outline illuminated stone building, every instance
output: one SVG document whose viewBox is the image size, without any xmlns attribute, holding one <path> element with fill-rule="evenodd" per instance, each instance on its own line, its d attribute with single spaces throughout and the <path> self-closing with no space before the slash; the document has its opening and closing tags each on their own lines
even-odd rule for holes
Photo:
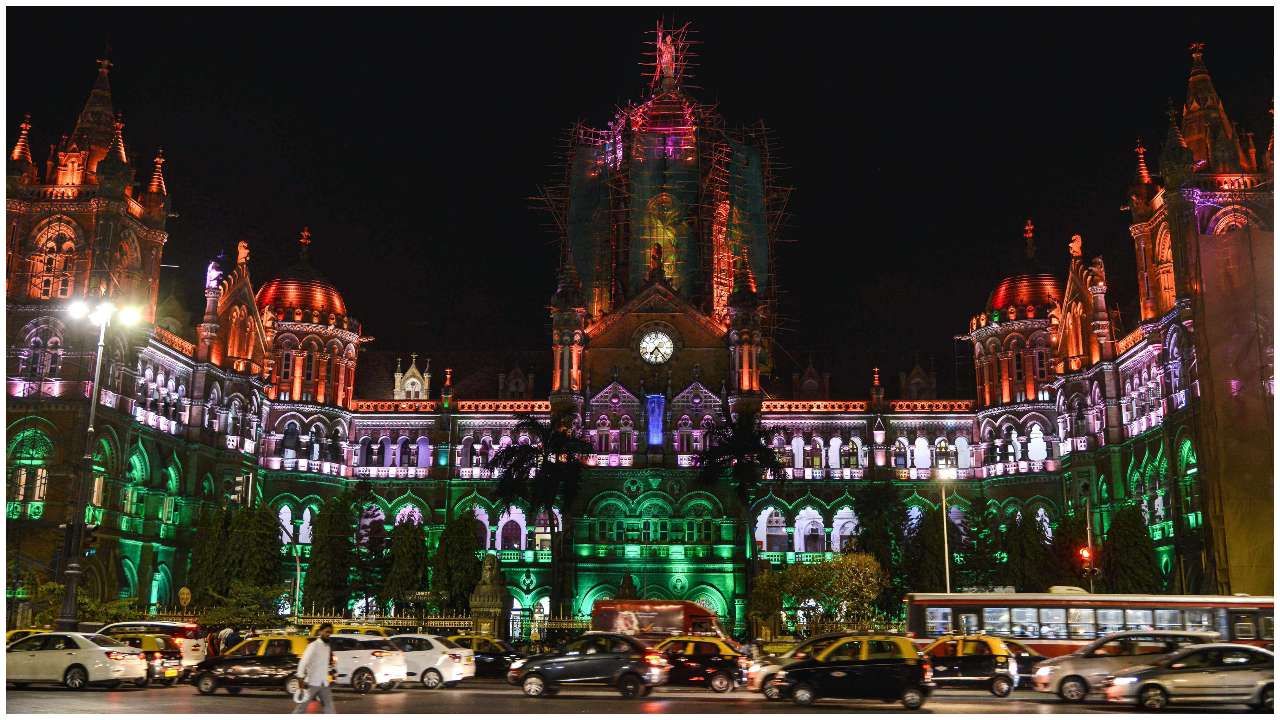
<svg viewBox="0 0 1280 720">
<path fill-rule="evenodd" d="M 900 487 L 913 519 L 936 504 L 945 486 L 950 506 L 1009 518 L 1023 512 L 1051 529 L 1065 513 L 1082 511 L 1085 491 L 1101 532 L 1118 503 L 1138 502 L 1147 514 L 1172 591 L 1271 592 L 1270 494 L 1270 447 L 1260 447 L 1272 407 L 1271 308 L 1272 160 L 1229 123 L 1196 50 L 1186 105 L 1161 153 L 1159 178 L 1148 170 L 1142 148 L 1130 195 L 1143 317 L 1126 333 L 1109 312 L 1103 260 L 1085 260 L 1083 240 L 1068 243 L 1065 274 L 1038 264 L 1050 246 L 1026 223 L 1026 266 L 1000 282 L 968 327 L 977 381 L 975 398 L 936 399 L 936 380 L 920 367 L 900 376 L 905 399 L 887 399 L 877 371 L 864 399 L 832 399 L 828 378 L 810 366 L 787 387 L 765 387 L 775 310 L 772 246 L 787 192 L 773 181 L 768 135 L 760 124 L 734 129 L 684 89 L 685 33 L 656 32 L 647 97 L 624 107 L 606 129 L 572 128 L 563 193 L 548 198 L 565 228 L 558 277 L 548 279 L 552 333 L 541 364 L 513 355 L 485 364 L 450 353 L 410 355 L 408 365 L 368 364 L 358 349 L 370 342 L 337 288 L 311 265 L 312 236 L 302 231 L 299 262 L 255 289 L 247 271 L 248 245 L 208 266 L 203 315 L 193 328 L 156 292 L 167 200 L 159 155 L 146 188 L 136 187 L 103 68 L 78 126 L 39 173 L 23 129 L 8 162 L 9 530 L 29 539 L 10 552 L 23 572 L 49 573 L 82 442 L 93 332 L 65 317 L 67 300 L 100 296 L 141 302 L 154 325 L 109 334 L 91 514 L 106 539 L 90 570 L 93 592 L 136 596 L 167 606 L 185 577 L 191 520 L 203 503 L 264 502 L 277 510 L 290 554 L 308 556 L 312 519 L 327 496 L 366 481 L 373 492 L 363 523 L 423 522 L 432 545 L 449 517 L 471 517 L 482 546 L 499 556 L 517 618 L 535 610 L 583 614 L 631 577 L 642 596 L 698 600 L 735 623 L 743 621 L 745 568 L 757 555 L 777 565 L 821 560 L 853 543 L 859 518 L 852 491 L 872 477 L 890 478 Z M 491 460 L 503 445 L 529 441 L 512 433 L 520 412 L 546 418 L 553 408 L 571 410 L 594 449 L 576 505 L 547 517 L 495 501 Z M 757 409 L 789 479 L 751 502 L 754 545 L 743 547 L 732 489 L 698 485 L 692 465 L 727 406 Z M 552 533 L 570 517 L 571 553 L 552 574 Z"/>
</svg>

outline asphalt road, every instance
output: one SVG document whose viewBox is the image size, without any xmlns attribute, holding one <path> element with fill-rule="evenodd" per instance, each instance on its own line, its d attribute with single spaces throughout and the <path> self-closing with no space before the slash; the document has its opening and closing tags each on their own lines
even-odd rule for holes
<svg viewBox="0 0 1280 720">
<path fill-rule="evenodd" d="M 789 702 L 767 702 L 759 694 L 740 689 L 726 695 L 717 695 L 708 690 L 662 687 L 646 698 L 625 701 L 614 691 L 603 688 L 568 688 L 554 698 L 528 699 L 516 688 L 495 680 L 471 680 L 456 688 L 430 691 L 411 685 L 388 693 L 376 692 L 364 696 L 341 689 L 334 693 L 338 713 L 455 713 L 459 714 L 556 713 L 741 713 L 906 712 L 900 704 L 875 701 L 822 700 L 808 708 L 800 708 Z M 283 692 L 245 691 L 235 697 L 221 690 L 213 696 L 200 696 L 190 684 L 169 688 L 122 688 L 115 690 L 92 688 L 80 692 L 50 686 L 7 690 L 6 709 L 8 713 L 137 713 L 152 714 L 249 713 L 281 713 L 293 711 L 294 704 Z M 918 713 L 1126 713 L 1132 710 L 1099 703 L 1072 706 L 1049 696 L 1022 689 L 1001 700 L 980 691 L 938 690 Z M 1246 712 L 1247 707 L 1178 707 L 1185 712 Z"/>
</svg>

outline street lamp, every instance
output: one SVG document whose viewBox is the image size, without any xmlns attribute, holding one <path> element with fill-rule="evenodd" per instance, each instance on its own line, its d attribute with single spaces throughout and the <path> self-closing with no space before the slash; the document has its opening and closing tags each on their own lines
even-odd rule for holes
<svg viewBox="0 0 1280 720">
<path fill-rule="evenodd" d="M 81 473 L 73 483 L 70 507 L 71 514 L 65 526 L 63 554 L 66 579 L 64 597 L 56 625 L 60 631 L 74 631 L 78 623 L 77 591 L 81 573 L 80 563 L 81 545 L 85 526 L 84 489 L 87 479 L 93 474 L 93 448 L 96 414 L 101 388 L 100 378 L 107 330 L 113 321 L 126 326 L 137 324 L 141 319 L 141 310 L 135 307 L 118 308 L 111 302 L 105 299 L 92 308 L 85 301 L 77 300 L 68 307 L 68 314 L 75 320 L 87 319 L 99 328 L 94 372 Z"/>
<path fill-rule="evenodd" d="M 948 525 L 949 521 L 946 503 L 946 493 L 945 476 L 939 472 L 939 482 L 941 490 L 941 506 L 944 560 L 945 589 L 947 594 L 951 594 L 950 569 L 950 559 L 948 533 L 949 529 Z"/>
</svg>

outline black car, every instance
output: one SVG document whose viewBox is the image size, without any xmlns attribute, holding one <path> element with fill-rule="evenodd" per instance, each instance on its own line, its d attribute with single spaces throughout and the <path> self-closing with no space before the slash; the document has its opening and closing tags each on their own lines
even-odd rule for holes
<svg viewBox="0 0 1280 720">
<path fill-rule="evenodd" d="M 939 638 L 925 648 L 924 653 L 930 660 L 934 673 L 934 680 L 938 687 L 983 688 L 1000 698 L 1007 696 L 1019 685 L 1026 686 L 1031 682 L 1031 672 L 1035 664 L 1045 659 L 1017 642 L 994 636 L 980 635 L 947 635 Z"/>
<path fill-rule="evenodd" d="M 677 686 L 707 687 L 718 693 L 728 692 L 746 683 L 746 668 L 749 664 L 747 658 L 721 639 L 713 637 L 687 636 L 678 636 L 664 640 L 657 645 L 656 649 L 665 655 L 670 665 L 667 684 Z"/>
<path fill-rule="evenodd" d="M 192 677 L 198 691 L 203 694 L 212 694 L 221 686 L 232 694 L 237 694 L 245 687 L 280 689 L 293 694 L 301 685 L 296 675 L 301 656 L 305 650 L 309 639 L 301 636 L 272 636 L 268 635 L 248 639 L 238 644 L 225 654 L 205 659 L 193 668 Z"/>
<path fill-rule="evenodd" d="M 914 710 L 922 706 L 934 687 L 931 667 L 907 638 L 892 636 L 854 636 L 836 642 L 815 657 L 790 664 L 776 673 L 770 683 L 782 697 L 790 697 L 797 705 L 808 705 L 822 697 L 835 698 L 899 700 L 906 709 Z"/>
<path fill-rule="evenodd" d="M 653 687 L 663 684 L 667 678 L 669 667 L 666 657 L 636 638 L 612 633 L 587 633 L 553 653 L 538 655 L 512 663 L 507 676 L 511 684 L 520 686 L 528 697 L 554 696 L 564 685 L 607 685 L 617 688 L 624 698 L 648 696 Z"/>
<path fill-rule="evenodd" d="M 505 640 L 482 636 L 464 635 L 448 638 L 461 647 L 473 650 L 477 677 L 505 677 L 511 664 L 525 656 Z"/>
</svg>

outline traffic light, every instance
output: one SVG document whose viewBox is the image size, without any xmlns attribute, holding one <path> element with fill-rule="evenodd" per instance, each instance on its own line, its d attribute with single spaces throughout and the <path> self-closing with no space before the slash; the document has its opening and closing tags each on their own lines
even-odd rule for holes
<svg viewBox="0 0 1280 720">
<path fill-rule="evenodd" d="M 1083 546 L 1078 549 L 1078 556 L 1081 562 L 1081 572 L 1082 576 L 1095 576 L 1100 574 L 1100 570 L 1096 565 L 1092 550 L 1087 546 Z"/>
<path fill-rule="evenodd" d="M 1091 565 L 1092 555 L 1090 548 L 1086 547 L 1080 547 L 1078 553 L 1083 564 L 1087 567 Z"/>
<path fill-rule="evenodd" d="M 87 524 L 85 527 L 82 546 L 84 556 L 89 557 L 96 555 L 98 547 L 98 542 L 97 531 L 99 526 L 95 524 Z"/>
</svg>

